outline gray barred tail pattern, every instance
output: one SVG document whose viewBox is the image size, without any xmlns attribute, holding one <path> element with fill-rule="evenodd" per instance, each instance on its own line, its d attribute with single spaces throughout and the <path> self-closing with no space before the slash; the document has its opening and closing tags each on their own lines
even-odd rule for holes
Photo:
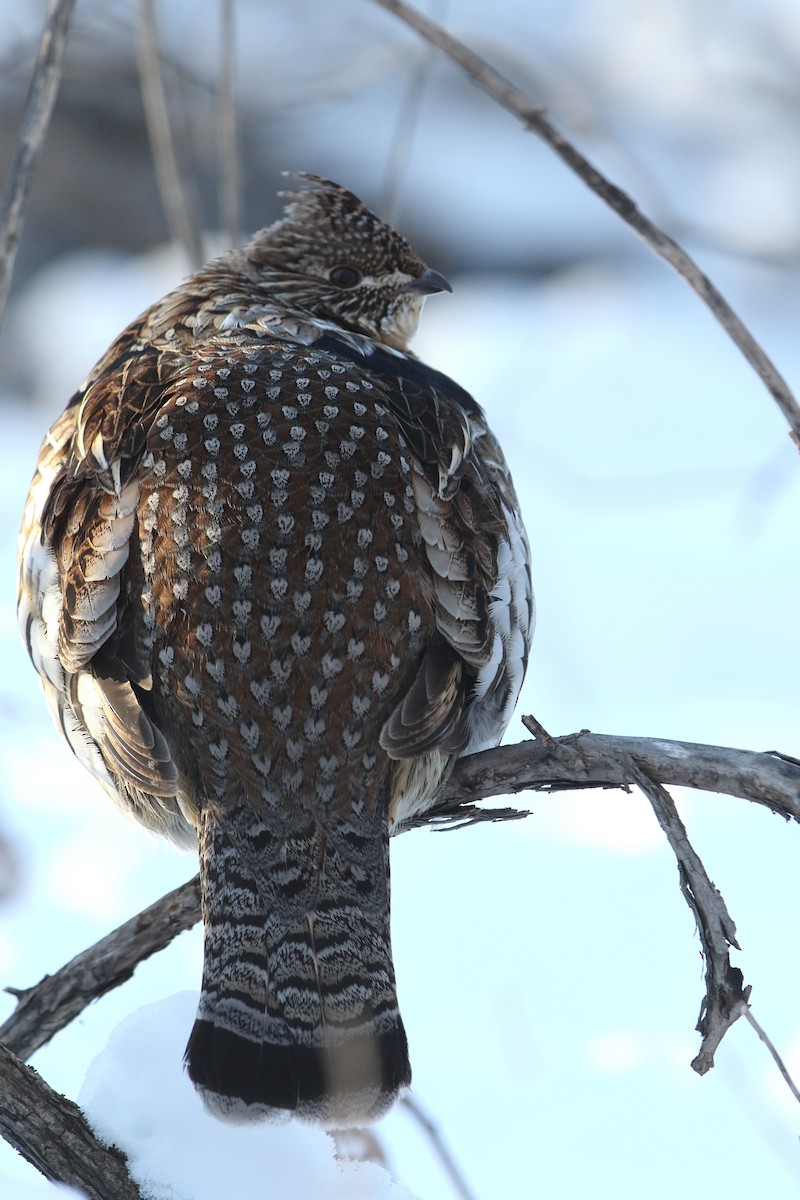
<svg viewBox="0 0 800 1200">
<path fill-rule="evenodd" d="M 235 1116 L 243 1107 L 272 1118 L 285 1111 L 330 1125 L 360 1124 L 381 1116 L 411 1079 L 406 1040 L 397 1005 L 389 936 L 388 843 L 377 829 L 370 845 L 352 832 L 345 843 L 352 857 L 347 863 L 336 849 L 328 855 L 324 893 L 308 897 L 308 861 L 322 853 L 317 827 L 294 839 L 296 857 L 270 867 L 260 891 L 256 875 L 266 870 L 270 855 L 261 852 L 251 866 L 252 848 L 242 855 L 223 830 L 206 819 L 201 838 L 204 874 L 205 967 L 199 1013 L 186 1053 L 189 1074 L 211 1108 L 222 1116 Z M 260 825 L 250 846 L 265 847 L 264 827 Z M 382 847 L 375 862 L 373 846 Z"/>
<path fill-rule="evenodd" d="M 430 805 L 457 756 L 497 743 L 512 713 L 527 663 L 533 608 L 526 537 L 506 463 L 478 405 L 452 381 L 421 364 L 407 348 L 426 295 L 449 286 L 350 193 L 327 181 L 306 177 L 282 220 L 209 265 L 148 310 L 116 340 L 45 439 L 27 502 L 20 541 L 20 626 L 55 720 L 77 756 L 127 812 L 177 842 L 199 841 L 206 941 L 201 1000 L 186 1055 L 188 1073 L 213 1113 L 231 1119 L 297 1116 L 332 1126 L 364 1123 L 383 1114 L 411 1077 L 390 944 L 389 836 Z"/>
</svg>

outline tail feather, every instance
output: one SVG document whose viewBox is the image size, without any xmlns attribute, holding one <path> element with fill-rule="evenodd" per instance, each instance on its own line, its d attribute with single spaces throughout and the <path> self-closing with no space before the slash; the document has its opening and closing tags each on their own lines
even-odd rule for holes
<svg viewBox="0 0 800 1200">
<path fill-rule="evenodd" d="M 187 1072 L 209 1108 L 218 1115 L 234 1120 L 282 1118 L 289 1114 L 335 1127 L 363 1124 L 383 1116 L 411 1078 L 405 1032 L 397 1005 L 389 932 L 388 839 L 368 872 L 354 875 L 331 850 L 325 851 L 323 869 L 309 869 L 309 837 L 280 841 L 280 870 L 260 871 L 244 858 L 221 825 L 207 817 L 201 835 L 205 944 L 203 985 L 198 1014 L 186 1051 Z"/>
<path fill-rule="evenodd" d="M 208 1106 L 220 1116 L 238 1120 L 263 1117 L 277 1119 L 291 1114 L 336 1128 L 368 1123 L 383 1116 L 410 1080 L 407 1041 L 400 1017 L 384 1033 L 353 1032 L 338 1044 L 306 1045 L 251 1041 L 210 1020 L 197 1018 L 186 1051 L 189 1075 Z"/>
</svg>

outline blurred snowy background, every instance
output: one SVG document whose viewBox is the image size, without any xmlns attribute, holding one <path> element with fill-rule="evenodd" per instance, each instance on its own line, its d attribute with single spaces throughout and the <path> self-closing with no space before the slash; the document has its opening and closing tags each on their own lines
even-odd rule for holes
<svg viewBox="0 0 800 1200">
<path fill-rule="evenodd" d="M 577 730 L 669 737 L 800 754 L 797 542 L 800 464 L 773 401 L 694 296 L 543 147 L 446 64 L 430 61 L 420 42 L 367 0 L 241 0 L 235 5 L 244 233 L 276 218 L 282 170 L 305 169 L 340 180 L 392 219 L 427 260 L 451 278 L 456 294 L 431 300 L 415 350 L 469 389 L 486 408 L 515 473 L 532 544 L 540 624 L 521 705 L 556 735 Z M 733 1192 L 789 1200 L 800 1187 L 800 1113 L 749 1026 L 736 1024 L 704 1080 L 690 1070 L 703 977 L 699 946 L 670 853 L 640 796 L 601 793 L 529 799 L 534 815 L 523 823 L 448 834 L 409 833 L 393 845 L 393 927 L 400 997 L 411 1045 L 415 1095 L 440 1128 L 479 1200 L 501 1197 L 689 1198 Z M 193 873 L 196 865 L 123 821 L 58 742 L 18 640 L 14 610 L 15 543 L 21 505 L 41 435 L 114 334 L 188 270 L 168 238 L 147 143 L 136 74 L 134 0 L 79 0 L 62 91 L 32 196 L 0 351 L 3 426 L 0 519 L 0 985 L 28 986 Z M 800 384 L 800 12 L 794 0 L 420 0 L 422 6 L 547 106 L 554 122 L 697 256 L 796 389 Z M 193 1003 L 166 997 L 198 987 L 201 953 L 197 929 L 140 968 L 133 980 L 94 1005 L 32 1060 L 52 1085 L 74 1098 L 114 1027 L 132 1013 L 80 1093 L 106 1136 L 136 1130 L 154 1195 L 176 1199 L 455 1196 L 424 1137 L 401 1108 L 376 1130 L 398 1188 L 377 1168 L 337 1168 L 323 1134 L 292 1128 L 225 1133 L 175 1091 Z M 737 924 L 755 1014 L 800 1076 L 800 831 L 741 801 L 677 792 L 681 813 Z M 216 0 L 164 0 L 156 6 L 181 154 L 210 248 L 220 245 L 216 137 L 219 7 Z M 9 164 L 45 3 L 0 1 L 0 161 Z M 19 1200 L 56 1193 L 0 1143 L 0 1196 Z M 0 996 L 0 1020 L 14 1007 Z"/>
</svg>

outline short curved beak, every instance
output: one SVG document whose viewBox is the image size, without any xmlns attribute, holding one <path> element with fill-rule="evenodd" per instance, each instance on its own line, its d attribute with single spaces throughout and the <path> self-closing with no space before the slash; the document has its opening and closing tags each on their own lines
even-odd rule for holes
<svg viewBox="0 0 800 1200">
<path fill-rule="evenodd" d="M 453 289 L 448 280 L 438 271 L 428 268 L 421 275 L 404 286 L 402 290 L 427 295 L 445 291 L 452 293 Z"/>
</svg>

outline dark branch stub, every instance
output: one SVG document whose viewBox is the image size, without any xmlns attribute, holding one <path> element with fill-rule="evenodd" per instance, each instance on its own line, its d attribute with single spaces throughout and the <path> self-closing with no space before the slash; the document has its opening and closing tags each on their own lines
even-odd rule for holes
<svg viewBox="0 0 800 1200">
<path fill-rule="evenodd" d="M 522 716 L 521 720 L 524 727 L 540 744 L 549 748 L 554 749 L 557 745 L 557 741 L 552 735 L 547 732 L 538 720 L 531 714 L 527 714 Z"/>
</svg>

